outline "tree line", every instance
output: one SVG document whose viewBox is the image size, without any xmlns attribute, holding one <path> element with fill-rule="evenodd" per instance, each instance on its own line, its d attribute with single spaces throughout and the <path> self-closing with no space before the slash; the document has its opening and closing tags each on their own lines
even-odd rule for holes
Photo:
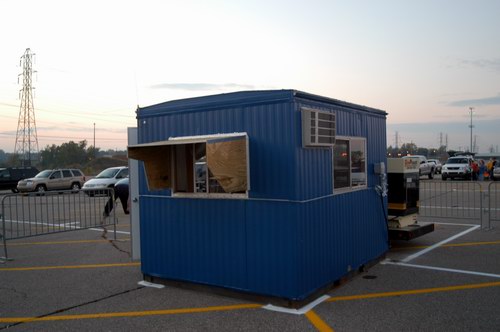
<svg viewBox="0 0 500 332">
<path fill-rule="evenodd" d="M 84 170 L 84 174 L 93 174 L 100 171 L 105 168 L 109 167 L 127 165 L 127 151 L 117 151 L 111 150 L 103 151 L 93 146 L 88 146 L 86 140 L 77 142 L 71 141 L 57 145 L 56 144 L 48 145 L 37 154 L 31 164 L 39 169 L 70 168 L 78 168 Z M 13 167 L 23 166 L 23 162 L 18 155 L 11 153 L 6 153 L 0 149 L 0 165 L 4 167 L 8 166 Z"/>
<path fill-rule="evenodd" d="M 464 153 L 464 151 L 451 150 L 447 150 L 445 145 L 438 148 L 429 148 L 419 147 L 413 143 L 405 143 L 399 147 L 395 147 L 389 146 L 387 149 L 387 156 L 390 157 L 395 158 L 408 155 L 422 155 L 428 158 L 433 159 L 438 159 L 442 161 L 446 161 L 449 157 L 460 153 Z"/>
</svg>

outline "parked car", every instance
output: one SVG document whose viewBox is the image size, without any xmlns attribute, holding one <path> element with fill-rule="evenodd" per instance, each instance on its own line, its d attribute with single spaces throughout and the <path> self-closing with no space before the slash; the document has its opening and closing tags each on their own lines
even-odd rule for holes
<svg viewBox="0 0 500 332">
<path fill-rule="evenodd" d="M 442 170 L 442 163 L 437 159 L 428 159 L 429 162 L 434 162 L 435 166 L 435 174 L 441 174 Z"/>
<path fill-rule="evenodd" d="M 472 169 L 471 165 L 474 159 L 470 156 L 453 156 L 455 157 L 450 157 L 442 167 L 442 180 L 445 180 L 449 178 L 453 179 L 455 178 L 468 179 L 472 179 Z"/>
<path fill-rule="evenodd" d="M 427 175 L 429 179 L 433 179 L 433 177 L 435 173 L 435 164 L 431 162 L 429 162 L 425 156 L 419 155 L 413 155 L 409 156 L 405 156 L 401 158 L 404 159 L 408 161 L 409 162 L 417 163 L 419 166 L 419 174 L 420 176 L 424 175 Z"/>
<path fill-rule="evenodd" d="M 34 167 L 8 167 L 6 168 L 0 168 L 0 190 L 10 190 L 15 193 L 18 192 L 17 187 L 18 182 L 23 179 L 29 178 L 35 176 L 40 171 Z"/>
<path fill-rule="evenodd" d="M 116 183 L 121 179 L 128 177 L 129 173 L 128 167 L 124 166 L 114 167 L 108 168 L 99 173 L 95 178 L 91 179 L 84 184 L 82 188 L 87 195 L 92 196 L 97 194 L 101 194 L 105 193 L 105 189 L 109 188 L 113 188 Z"/>
<path fill-rule="evenodd" d="M 48 190 L 69 190 L 78 191 L 82 186 L 85 181 L 85 176 L 79 169 L 55 169 L 53 170 L 49 169 L 38 173 L 35 177 L 30 178 L 19 181 L 16 188 L 21 192 L 30 192 L 34 191 L 42 193 Z"/>
</svg>

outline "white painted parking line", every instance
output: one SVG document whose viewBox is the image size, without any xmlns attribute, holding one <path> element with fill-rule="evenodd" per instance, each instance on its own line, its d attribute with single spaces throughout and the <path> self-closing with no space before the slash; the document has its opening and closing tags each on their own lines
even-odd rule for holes
<svg viewBox="0 0 500 332">
<path fill-rule="evenodd" d="M 78 228 L 80 227 L 75 227 L 74 224 L 80 224 L 79 222 L 65 223 L 50 223 L 38 222 L 14 220 L 5 220 L 5 222 L 8 222 L 14 224 L 25 224 L 39 226 L 43 226 L 65 228 Z"/>
<path fill-rule="evenodd" d="M 153 283 L 142 280 L 138 282 L 138 285 L 150 288 L 154 288 L 161 289 L 165 288 L 165 286 L 161 284 Z"/>
<path fill-rule="evenodd" d="M 55 223 L 31 222 L 29 221 L 7 220 L 4 221 L 16 224 L 26 224 L 40 226 L 45 226 L 55 228 L 60 228 L 81 229 L 85 229 L 77 225 L 81 223 L 79 222 L 63 223 L 59 224 Z M 130 232 L 122 231 L 116 231 L 116 233 L 130 235 Z M 89 228 L 89 230 L 96 231 L 103 231 L 103 229 L 101 228 Z M 112 226 L 112 224 L 110 225 L 106 225 L 108 226 Z"/>
<path fill-rule="evenodd" d="M 303 307 L 299 309 L 294 309 L 283 307 L 273 305 L 269 304 L 262 307 L 264 309 L 272 311 L 297 315 L 302 315 L 308 312 L 321 303 L 329 299 L 331 297 L 327 295 L 323 295 L 314 301 Z"/>
<path fill-rule="evenodd" d="M 103 231 L 103 228 L 89 228 L 89 230 L 96 231 L 101 231 L 99 232 Z M 122 231 L 116 231 L 117 234 L 125 234 L 130 235 L 130 232 Z M 111 224 L 110 226 L 112 226 Z M 112 232 L 114 232 L 113 230 Z"/>
<path fill-rule="evenodd" d="M 465 270 L 453 269 L 437 267 L 421 265 L 410 264 L 399 262 L 387 261 L 383 261 L 382 264 L 403 266 L 416 268 L 433 270 L 449 272 L 457 273 L 474 275 L 479 276 L 483 276 L 496 278 L 500 278 L 500 275 L 496 274 L 472 271 Z"/>
<path fill-rule="evenodd" d="M 434 224 L 439 225 L 445 225 L 460 226 L 464 226 L 473 227 L 478 225 L 476 224 L 468 224 L 456 223 L 440 222 L 433 222 Z"/>
<path fill-rule="evenodd" d="M 437 205 L 430 206 L 424 205 L 420 205 L 419 208 L 426 209 L 433 209 L 446 210 L 450 210 L 457 211 L 462 210 L 464 211 L 473 210 L 477 211 L 483 209 L 479 207 L 469 207 L 449 206 L 435 206 Z M 491 210 L 498 210 L 500 209 L 491 208 Z"/>
<path fill-rule="evenodd" d="M 409 256 L 402 260 L 400 261 L 403 263 L 407 263 L 431 251 L 439 247 L 460 237 L 479 228 L 480 226 L 481 225 L 476 225 L 462 232 L 444 240 L 437 243 L 427 248 Z"/>
</svg>

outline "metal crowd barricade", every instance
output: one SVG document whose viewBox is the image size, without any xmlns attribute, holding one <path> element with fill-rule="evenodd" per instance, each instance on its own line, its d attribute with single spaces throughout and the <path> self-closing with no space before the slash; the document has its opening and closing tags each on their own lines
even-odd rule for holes
<svg viewBox="0 0 500 332">
<path fill-rule="evenodd" d="M 424 217 L 441 218 L 464 219 L 471 220 L 483 226 L 484 189 L 480 182 L 470 181 L 420 181 L 419 202 L 419 214 Z"/>
<path fill-rule="evenodd" d="M 500 222 L 500 182 L 493 181 L 488 186 L 488 228 L 492 229 L 492 222 Z"/>
<path fill-rule="evenodd" d="M 57 191 L 53 192 L 21 194 L 9 194 L 2 197 L 1 216 L 2 224 L 0 238 L 3 242 L 5 257 L 0 258 L 0 260 L 8 260 L 7 247 L 7 240 L 11 240 L 49 234 L 86 229 L 113 226 L 114 236 L 116 240 L 116 203 L 113 189 L 105 189 L 98 192 L 70 191 Z M 108 216 L 104 215 L 105 207 L 111 199 L 115 208 L 110 211 Z"/>
</svg>

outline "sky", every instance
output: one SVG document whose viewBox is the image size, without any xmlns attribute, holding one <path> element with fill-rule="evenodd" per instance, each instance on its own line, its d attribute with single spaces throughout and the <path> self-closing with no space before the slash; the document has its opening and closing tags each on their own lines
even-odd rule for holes
<svg viewBox="0 0 500 332">
<path fill-rule="evenodd" d="M 112 149 L 125 150 L 127 143 L 127 127 L 136 127 L 135 108 L 177 99 L 244 90 L 294 89 L 381 109 L 387 112 L 387 145 L 411 143 L 424 147 L 438 147 L 447 143 L 449 149 L 470 150 L 470 106 L 472 111 L 474 150 L 481 152 L 500 148 L 500 1 L 425 0 L 417 1 L 388 0 L 370 1 L 221 0 L 105 1 L 14 1 L 0 0 L 0 121 L 0 150 L 14 152 L 20 107 L 18 76 L 22 70 L 18 62 L 28 47 L 34 54 L 34 106 L 39 148 L 71 141 L 85 141 L 103 150 Z"/>
</svg>

